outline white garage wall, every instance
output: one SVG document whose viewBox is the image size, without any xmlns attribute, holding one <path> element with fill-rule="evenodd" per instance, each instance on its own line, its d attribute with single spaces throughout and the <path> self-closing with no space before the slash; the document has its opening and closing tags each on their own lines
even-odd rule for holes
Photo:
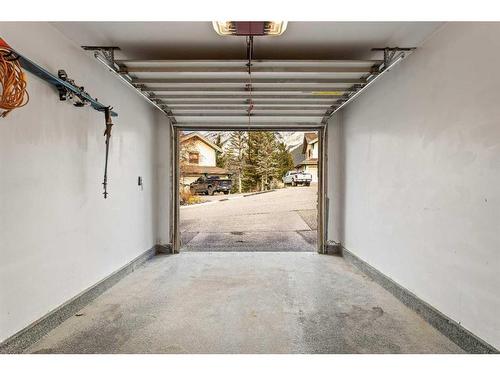
<svg viewBox="0 0 500 375">
<path fill-rule="evenodd" d="M 124 265 L 151 247 L 160 239 L 157 224 L 158 209 L 156 192 L 157 123 L 165 127 L 166 119 L 153 107 L 55 29 L 47 23 L 0 23 L 0 36 L 20 52 L 54 73 L 63 68 L 74 79 L 105 104 L 113 105 L 120 117 L 115 118 L 110 150 L 109 177 L 109 198 L 104 200 L 102 194 L 102 184 L 104 161 L 104 115 L 90 108 L 75 108 L 68 103 L 59 102 L 57 92 L 45 82 L 29 74 L 29 91 L 31 100 L 26 107 L 16 110 L 0 122 L 0 342 Z M 137 186 L 137 176 L 143 176 L 144 191 Z M 163 224 L 168 226 L 168 216 Z"/>
<path fill-rule="evenodd" d="M 340 243 L 342 239 L 344 214 L 343 211 L 344 184 L 343 171 L 343 151 L 342 128 L 342 112 L 338 111 L 328 122 L 326 145 L 327 188 L 328 206 L 327 231 L 327 240 L 331 242 Z"/>
<path fill-rule="evenodd" d="M 342 121 L 342 142 L 344 149 L 344 226 L 341 240 L 347 249 L 495 347 L 500 348 L 500 209 L 500 76 L 499 23 L 450 23 L 436 33 L 414 54 L 375 84 L 344 110 Z"/>
<path fill-rule="evenodd" d="M 170 224 L 171 186 L 171 156 L 170 140 L 171 134 L 171 127 L 169 122 L 165 120 L 165 115 L 158 111 L 156 112 L 159 119 L 158 124 L 159 124 L 156 143 L 157 151 L 156 165 L 157 173 L 156 195 L 158 198 L 158 202 L 156 208 L 157 211 L 155 215 L 156 221 L 157 239 L 156 243 L 162 245 L 171 243 L 170 234 Z"/>
</svg>

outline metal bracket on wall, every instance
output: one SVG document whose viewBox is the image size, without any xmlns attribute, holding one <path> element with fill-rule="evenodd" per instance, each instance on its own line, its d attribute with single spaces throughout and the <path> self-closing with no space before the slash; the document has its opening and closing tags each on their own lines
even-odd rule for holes
<svg viewBox="0 0 500 375">
<path fill-rule="evenodd" d="M 372 48 L 372 51 L 383 51 L 384 53 L 384 62 L 382 66 L 381 64 L 382 69 L 384 69 L 391 65 L 392 63 L 400 53 L 408 52 L 412 51 L 416 49 L 415 47 L 406 48 L 394 47 L 385 47 L 383 48 Z"/>
<path fill-rule="evenodd" d="M 383 48 L 372 48 L 372 51 L 384 51 L 384 56 L 383 61 L 380 65 L 372 67 L 372 71 L 364 78 L 365 82 L 360 84 L 355 84 L 327 110 L 322 120 L 324 125 L 332 115 L 351 101 L 356 97 L 377 79 L 394 66 L 403 60 L 407 56 L 417 48 L 413 47 L 399 48 L 401 47 L 385 47 Z"/>
<path fill-rule="evenodd" d="M 25 57 L 12 49 L 13 54 L 20 63 L 23 69 L 33 74 L 52 85 L 58 90 L 59 100 L 64 101 L 71 100 L 76 107 L 82 107 L 88 104 L 97 111 L 104 112 L 106 124 L 106 130 L 104 134 L 106 137 L 106 153 L 104 177 L 103 188 L 104 186 L 104 198 L 107 198 L 107 170 L 110 138 L 111 134 L 111 128 L 112 124 L 111 117 L 117 117 L 118 115 L 110 106 L 106 106 L 99 102 L 97 98 L 92 98 L 84 89 L 84 87 L 77 86 L 73 80 L 69 78 L 65 71 L 61 69 L 56 76 L 34 62 Z"/>
<path fill-rule="evenodd" d="M 89 51 L 99 51 L 103 56 L 111 65 L 115 65 L 115 52 L 116 50 L 120 50 L 120 48 L 115 46 L 82 46 L 83 49 Z"/>
<path fill-rule="evenodd" d="M 126 67 L 117 63 L 115 59 L 115 51 L 120 50 L 120 48 L 115 46 L 81 46 L 85 50 L 94 52 L 94 56 L 98 61 L 104 65 L 113 73 L 128 85 L 134 89 L 149 102 L 157 108 L 166 114 L 166 115 L 173 124 L 177 123 L 177 122 L 170 108 L 163 103 L 161 105 L 153 92 L 147 91 L 145 86 L 132 83 L 134 79 L 130 76 Z"/>
<path fill-rule="evenodd" d="M 77 98 L 78 102 L 74 102 L 75 106 L 80 107 L 88 104 L 98 111 L 103 112 L 109 107 L 99 102 L 97 98 L 92 98 L 83 88 L 76 85 L 73 80 L 69 79 L 64 71 L 65 70 L 59 70 L 58 75 L 55 75 L 16 51 L 12 49 L 12 53 L 20 63 L 23 69 L 31 73 L 55 87 L 58 91 L 60 100 L 65 100 L 71 98 Z M 110 115 L 115 117 L 119 115 L 111 110 Z"/>
</svg>

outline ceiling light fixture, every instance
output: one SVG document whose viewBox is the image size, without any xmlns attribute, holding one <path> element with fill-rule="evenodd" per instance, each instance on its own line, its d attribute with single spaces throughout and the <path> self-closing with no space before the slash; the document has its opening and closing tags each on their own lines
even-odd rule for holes
<svg viewBox="0 0 500 375">
<path fill-rule="evenodd" d="M 213 21 L 212 23 L 215 31 L 222 36 L 228 36 L 232 35 L 239 36 L 278 36 L 284 33 L 287 27 L 287 21 Z"/>
</svg>

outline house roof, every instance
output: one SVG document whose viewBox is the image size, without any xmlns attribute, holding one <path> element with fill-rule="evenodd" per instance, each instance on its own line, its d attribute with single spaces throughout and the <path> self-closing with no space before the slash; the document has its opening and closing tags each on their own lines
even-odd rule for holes
<svg viewBox="0 0 500 375">
<path fill-rule="evenodd" d="M 211 166 L 206 166 L 192 165 L 188 164 L 183 167 L 182 173 L 184 176 L 191 175 L 201 175 L 205 174 L 220 175 L 225 175 L 230 173 L 225 169 L 219 167 Z"/>
<path fill-rule="evenodd" d="M 221 148 L 199 133 L 198 132 L 194 132 L 180 136 L 180 142 L 183 143 L 191 139 L 196 138 L 197 138 L 206 144 L 210 147 L 217 151 L 222 152 Z"/>
<path fill-rule="evenodd" d="M 318 136 L 316 132 L 307 132 L 309 133 L 304 133 L 304 137 L 308 144 L 309 143 L 313 143 L 317 141 L 318 140 Z"/>
<path fill-rule="evenodd" d="M 295 167 L 298 167 L 304 161 L 305 157 L 303 152 L 302 151 L 302 145 L 299 145 L 294 148 L 290 150 L 291 155 L 292 155 L 293 162 Z"/>
<path fill-rule="evenodd" d="M 295 168 L 299 168 L 300 166 L 307 165 L 318 165 L 318 159 L 316 158 L 309 158 L 311 159 L 306 158 L 302 145 L 299 145 L 294 148 L 290 150 Z M 317 140 L 317 135 L 316 137 L 316 142 Z M 304 143 L 305 141 L 305 136 L 304 138 Z M 315 141 L 314 139 L 313 142 Z"/>
<path fill-rule="evenodd" d="M 308 144 L 312 144 L 318 142 L 318 134 L 315 132 L 307 132 L 309 133 L 304 133 L 304 138 L 302 146 L 302 153 L 305 154 L 306 150 Z"/>
</svg>

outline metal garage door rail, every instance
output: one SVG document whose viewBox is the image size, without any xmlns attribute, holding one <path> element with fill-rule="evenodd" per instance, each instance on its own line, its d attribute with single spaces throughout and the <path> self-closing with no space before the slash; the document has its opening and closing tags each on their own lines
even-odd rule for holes
<svg viewBox="0 0 500 375">
<path fill-rule="evenodd" d="M 88 46 L 83 48 L 94 51 L 94 56 L 120 78 L 136 89 L 148 100 L 167 115 L 174 126 L 199 125 L 216 123 L 225 126 L 244 127 L 250 115 L 252 125 L 277 124 L 285 123 L 289 127 L 314 127 L 323 126 L 331 116 L 392 67 L 412 52 L 413 48 L 385 48 L 379 49 L 383 55 L 382 60 L 251 60 L 251 81 L 249 75 L 248 60 L 116 60 L 113 53 L 118 47 L 102 47 Z M 252 111 L 248 111 L 248 104 L 252 104 Z"/>
</svg>

